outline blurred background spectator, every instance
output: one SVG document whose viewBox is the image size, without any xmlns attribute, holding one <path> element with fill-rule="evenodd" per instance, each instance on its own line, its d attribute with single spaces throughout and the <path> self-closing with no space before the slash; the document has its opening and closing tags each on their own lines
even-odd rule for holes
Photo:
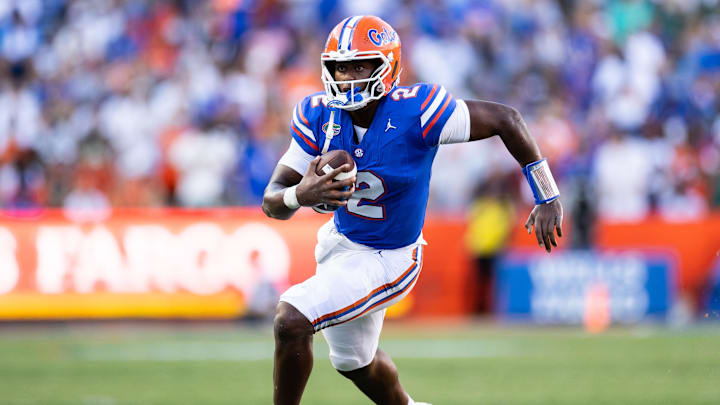
<svg viewBox="0 0 720 405">
<path fill-rule="evenodd" d="M 369 13 L 380 15 L 397 29 L 403 41 L 404 69 L 402 84 L 422 81 L 443 83 L 455 96 L 501 101 L 519 109 L 550 162 L 571 214 L 576 207 L 609 221 L 636 221 L 655 214 L 675 221 L 696 218 L 720 206 L 720 1 L 716 0 L 479 0 L 407 1 L 277 0 L 140 1 L 133 0 L 1 0 L 0 11 L 0 208 L 148 206 L 167 205 L 190 206 L 257 205 L 273 167 L 289 143 L 288 126 L 291 109 L 304 95 L 321 90 L 319 52 L 331 27 L 347 15 Z M 504 178 L 522 205 L 533 202 L 517 168 L 498 140 L 442 147 L 435 164 L 430 206 L 434 211 L 467 211 L 476 185 Z"/>
<path fill-rule="evenodd" d="M 493 292 L 495 283 L 497 262 L 507 246 L 514 225 L 516 221 L 513 202 L 516 197 L 513 192 L 513 181 L 503 176 L 492 175 L 485 181 L 479 184 L 474 191 L 474 197 L 469 210 L 467 231 L 465 235 L 465 242 L 470 256 L 473 262 L 475 281 L 474 285 L 478 291 L 474 295 L 477 300 L 473 309 L 479 314 L 488 314 L 493 312 L 493 305 L 494 299 Z"/>
</svg>

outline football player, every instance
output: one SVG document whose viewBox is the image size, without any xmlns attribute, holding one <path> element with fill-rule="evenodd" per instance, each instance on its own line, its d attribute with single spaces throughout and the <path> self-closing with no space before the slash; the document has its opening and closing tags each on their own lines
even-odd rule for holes
<svg viewBox="0 0 720 405">
<path fill-rule="evenodd" d="M 312 369 L 312 340 L 315 332 L 322 331 L 330 347 L 331 364 L 376 403 L 404 405 L 415 403 L 401 386 L 394 362 L 377 346 L 386 308 L 405 297 L 415 284 L 422 268 L 424 240 L 421 233 L 428 199 L 431 166 L 439 145 L 480 140 L 493 136 L 499 136 L 526 176 L 535 196 L 536 204 L 525 225 L 528 232 L 534 227 L 538 244 L 549 252 L 557 245 L 555 234 L 562 236 L 562 208 L 557 187 L 548 167 L 519 113 L 507 105 L 477 100 L 456 100 L 442 85 L 422 83 L 399 87 L 401 52 L 400 38 L 390 25 L 375 16 L 355 16 L 344 19 L 330 33 L 321 56 L 324 92 L 308 96 L 294 108 L 289 128 L 292 139 L 288 150 L 280 160 L 264 193 L 263 210 L 271 218 L 288 219 L 301 206 L 334 211 L 333 218 L 320 228 L 315 252 L 316 274 L 304 282 L 291 287 L 281 296 L 275 317 L 274 404 L 298 404 Z M 352 169 L 348 163 L 322 176 L 315 174 L 320 154 L 336 149 L 346 150 L 354 157 L 357 169 L 356 177 L 340 181 L 331 181 L 338 173 Z"/>
</svg>

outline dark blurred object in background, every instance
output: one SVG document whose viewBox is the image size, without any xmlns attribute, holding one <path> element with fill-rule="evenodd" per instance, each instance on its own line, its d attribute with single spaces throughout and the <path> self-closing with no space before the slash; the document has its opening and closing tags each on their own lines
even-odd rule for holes
<svg viewBox="0 0 720 405">
<path fill-rule="evenodd" d="M 577 180 L 576 191 L 574 202 L 574 206 L 571 211 L 573 216 L 570 222 L 573 228 L 571 234 L 570 247 L 574 249 L 588 249 L 592 248 L 594 240 L 593 236 L 595 221 L 595 206 L 591 198 L 592 192 L 586 178 L 582 177 Z"/>
</svg>

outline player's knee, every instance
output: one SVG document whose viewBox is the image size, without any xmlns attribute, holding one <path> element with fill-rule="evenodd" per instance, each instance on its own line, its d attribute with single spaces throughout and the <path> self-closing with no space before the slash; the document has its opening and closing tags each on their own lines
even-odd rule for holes
<svg viewBox="0 0 720 405">
<path fill-rule="evenodd" d="M 334 368 L 343 375 L 348 378 L 353 379 L 356 377 L 360 377 L 366 374 L 373 359 L 372 355 L 366 355 L 359 353 L 348 353 L 343 355 L 333 354 L 330 355 L 330 360 Z"/>
<path fill-rule="evenodd" d="M 276 315 L 274 319 L 274 331 L 276 340 L 281 341 L 287 341 L 310 336 L 315 332 L 308 319 L 296 309 L 287 303 L 282 302 L 277 306 Z"/>
</svg>

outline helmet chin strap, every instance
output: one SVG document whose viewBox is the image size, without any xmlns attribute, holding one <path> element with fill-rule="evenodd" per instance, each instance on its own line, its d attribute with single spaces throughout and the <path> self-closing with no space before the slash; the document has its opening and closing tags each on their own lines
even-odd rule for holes
<svg viewBox="0 0 720 405">
<path fill-rule="evenodd" d="M 325 133 L 325 141 L 322 149 L 321 154 L 325 154 L 328 150 L 332 139 L 334 136 L 334 121 L 336 108 L 330 108 L 330 115 L 327 127 Z"/>
<path fill-rule="evenodd" d="M 340 107 L 329 106 L 330 111 L 330 115 L 327 127 L 325 131 L 325 141 L 322 149 L 321 154 L 325 154 L 328 150 L 332 139 L 335 135 L 334 132 L 334 128 L 335 112 Z M 356 106 L 352 108 L 345 108 L 349 111 L 354 111 L 366 106 L 368 97 L 362 93 L 367 93 L 367 91 L 353 95 L 352 89 L 347 91 L 346 96 L 346 102 L 353 102 L 358 101 L 361 103 Z M 356 100 L 359 96 L 360 100 Z"/>
</svg>

